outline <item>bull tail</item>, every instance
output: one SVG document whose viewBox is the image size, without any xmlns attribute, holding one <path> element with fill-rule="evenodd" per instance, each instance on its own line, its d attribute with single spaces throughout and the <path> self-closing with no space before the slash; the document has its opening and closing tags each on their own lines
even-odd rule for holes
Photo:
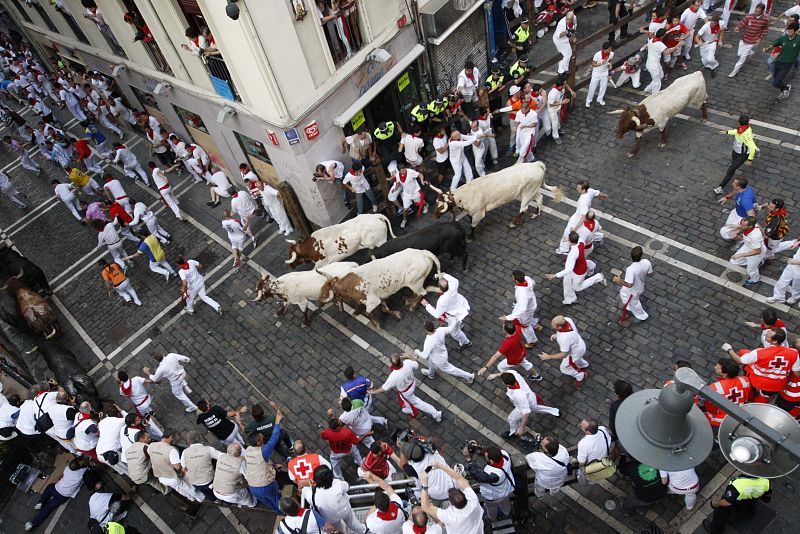
<svg viewBox="0 0 800 534">
<path fill-rule="evenodd" d="M 561 202 L 563 197 L 562 189 L 558 186 L 550 186 L 543 181 L 543 187 L 550 192 L 554 194 L 554 200 L 557 202 Z"/>
<path fill-rule="evenodd" d="M 440 262 L 437 256 L 433 253 L 429 251 L 428 252 L 430 258 L 433 262 L 436 268 L 436 278 L 438 279 L 441 273 L 441 267 Z"/>
<path fill-rule="evenodd" d="M 385 215 L 380 214 L 378 215 L 381 219 L 386 225 L 388 229 L 388 232 L 391 237 L 392 238 L 396 238 L 396 236 L 393 232 L 392 225 L 391 227 L 391 223 L 389 220 Z"/>
</svg>

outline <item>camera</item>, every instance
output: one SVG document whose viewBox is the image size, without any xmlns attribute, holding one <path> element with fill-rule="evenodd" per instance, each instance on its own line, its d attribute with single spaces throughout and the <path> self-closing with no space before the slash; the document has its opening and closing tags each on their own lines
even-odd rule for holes
<svg viewBox="0 0 800 534">
<path fill-rule="evenodd" d="M 537 433 L 532 436 L 525 434 L 520 437 L 520 441 L 533 446 L 538 449 L 541 447 L 541 443 L 543 439 L 543 435 Z"/>
<path fill-rule="evenodd" d="M 463 447 L 467 449 L 470 455 L 484 455 L 486 452 L 486 448 L 482 445 L 476 440 L 468 440 Z"/>
<path fill-rule="evenodd" d="M 417 435 L 413 429 L 408 428 L 401 430 L 396 430 L 390 435 L 390 439 L 398 444 L 412 461 L 419 461 L 427 454 L 431 454 L 435 453 L 437 449 L 432 441 L 425 437 Z M 400 444 L 408 444 L 405 446 Z"/>
</svg>

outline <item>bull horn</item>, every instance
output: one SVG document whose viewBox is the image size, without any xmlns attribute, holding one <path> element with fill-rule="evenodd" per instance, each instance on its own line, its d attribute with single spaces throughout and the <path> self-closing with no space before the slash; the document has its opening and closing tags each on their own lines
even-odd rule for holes
<svg viewBox="0 0 800 534">
<path fill-rule="evenodd" d="M 38 350 L 38 346 L 39 345 L 35 346 L 29 350 L 24 352 L 26 353 L 24 354 L 31 354 L 37 351 Z"/>
<path fill-rule="evenodd" d="M 608 111 L 607 114 L 614 115 L 620 115 L 622 114 L 624 110 L 620 109 L 616 109 L 618 110 Z"/>
<path fill-rule="evenodd" d="M 631 117 L 632 122 L 634 122 L 637 128 L 641 126 L 641 124 L 640 119 L 636 116 L 635 115 Z"/>
<path fill-rule="evenodd" d="M 435 186 L 431 184 L 429 184 L 430 189 L 438 193 L 439 194 L 443 194 L 443 191 Z"/>
<path fill-rule="evenodd" d="M 11 277 L 18 280 L 23 278 L 24 273 L 24 269 L 21 268 L 19 274 L 15 276 L 13 276 Z"/>
<path fill-rule="evenodd" d="M 295 245 L 293 244 L 297 244 L 297 242 L 296 240 L 292 240 L 286 239 L 285 241 L 290 244 Z"/>
<path fill-rule="evenodd" d="M 52 329 L 51 333 L 46 336 L 46 339 L 49 340 L 53 338 L 56 335 L 57 331 L 55 327 L 51 327 Z"/>
<path fill-rule="evenodd" d="M 8 288 L 8 283 L 4 284 L 1 288 L 0 286 L 0 291 L 4 291 L 5 290 Z"/>
<path fill-rule="evenodd" d="M 290 264 L 297 260 L 297 253 L 294 251 L 293 251 L 291 256 L 288 260 L 284 260 L 286 264 Z"/>
</svg>

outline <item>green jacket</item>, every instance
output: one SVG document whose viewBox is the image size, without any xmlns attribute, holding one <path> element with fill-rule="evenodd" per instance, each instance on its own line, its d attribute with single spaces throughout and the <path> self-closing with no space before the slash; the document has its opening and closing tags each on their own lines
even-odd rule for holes
<svg viewBox="0 0 800 534">
<path fill-rule="evenodd" d="M 798 56 L 800 53 L 800 37 L 796 34 L 793 39 L 789 39 L 787 35 L 783 34 L 773 42 L 773 46 L 780 46 L 781 50 L 779 54 L 776 58 L 776 62 L 785 63 L 792 63 L 797 60 Z"/>
<path fill-rule="evenodd" d="M 736 142 L 743 144 L 747 148 L 748 154 L 748 160 L 754 160 L 758 149 L 754 141 L 754 137 L 752 127 L 748 127 L 742 134 L 738 134 L 737 129 L 732 129 L 727 131 L 727 135 L 733 135 Z"/>
</svg>

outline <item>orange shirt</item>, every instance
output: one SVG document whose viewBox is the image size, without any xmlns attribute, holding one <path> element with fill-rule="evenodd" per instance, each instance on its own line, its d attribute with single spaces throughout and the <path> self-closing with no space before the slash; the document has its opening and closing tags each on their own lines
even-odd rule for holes
<svg viewBox="0 0 800 534">
<path fill-rule="evenodd" d="M 127 278 L 123 272 L 121 267 L 116 263 L 112 263 L 103 268 L 102 273 L 103 279 L 111 283 L 114 287 L 116 287 L 125 281 Z"/>
</svg>

